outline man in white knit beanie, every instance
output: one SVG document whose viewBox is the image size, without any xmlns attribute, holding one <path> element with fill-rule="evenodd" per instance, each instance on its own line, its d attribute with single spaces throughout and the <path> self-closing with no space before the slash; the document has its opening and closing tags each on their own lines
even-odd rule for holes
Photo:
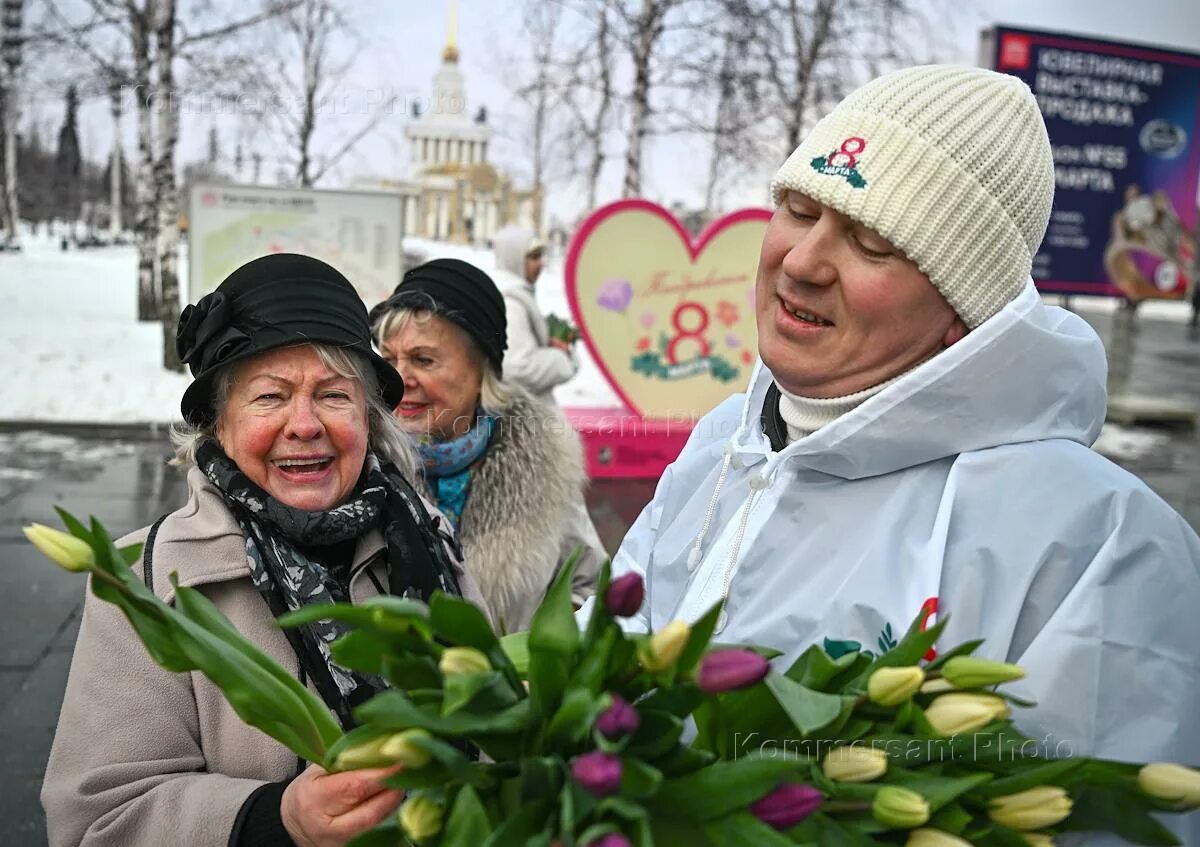
<svg viewBox="0 0 1200 847">
<path fill-rule="evenodd" d="M 658 629 L 677 617 L 693 622 L 723 599 L 718 641 L 766 644 L 783 651 L 782 668 L 815 642 L 832 652 L 888 650 L 914 619 L 952 615 L 941 644 L 987 638 L 982 656 L 1023 664 L 1029 676 L 1012 690 L 1039 703 L 1020 722 L 1051 755 L 1089 754 L 1136 761 L 1166 759 L 1200 765 L 1200 540 L 1186 522 L 1138 480 L 1091 450 L 1105 418 L 1105 355 L 1096 333 L 1076 315 L 1043 305 L 1028 275 L 1049 220 L 1054 179 L 1050 144 L 1034 96 L 1017 78 L 971 67 L 929 66 L 896 71 L 860 87 L 821 121 L 778 171 L 770 187 L 776 210 L 762 243 L 756 292 L 760 361 L 746 390 L 701 419 L 614 559 L 614 575 L 635 569 L 647 579 L 647 602 L 633 625 Z M 1195 815 L 1175 821 L 1185 843 L 1200 844 Z"/>
</svg>

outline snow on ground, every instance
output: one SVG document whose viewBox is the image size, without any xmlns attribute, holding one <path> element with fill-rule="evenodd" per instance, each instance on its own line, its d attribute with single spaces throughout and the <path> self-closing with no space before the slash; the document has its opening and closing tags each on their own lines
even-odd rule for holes
<svg viewBox="0 0 1200 847">
<path fill-rule="evenodd" d="M 137 322 L 135 251 L 129 246 L 62 252 L 50 238 L 26 237 L 22 254 L 0 254 L 0 358 L 4 363 L 5 377 L 0 383 L 0 420 L 122 423 L 168 421 L 178 415 L 178 402 L 190 378 L 161 368 L 162 332 L 160 324 Z"/>
<path fill-rule="evenodd" d="M 1098 452 L 1111 459 L 1119 461 L 1132 461 L 1150 453 L 1161 447 L 1169 440 L 1169 436 L 1163 433 L 1145 430 L 1129 429 L 1113 423 L 1105 423 L 1099 437 L 1093 447 Z"/>
<path fill-rule="evenodd" d="M 0 420 L 21 421 L 120 423 L 168 422 L 178 416 L 178 402 L 191 377 L 166 371 L 161 367 L 162 331 L 159 324 L 136 321 L 136 256 L 131 245 L 61 253 L 56 239 L 26 236 L 24 253 L 0 255 L 0 357 L 7 375 L 0 383 Z M 622 405 L 582 343 L 575 348 L 581 364 L 578 375 L 555 392 L 561 405 L 612 409 Z M 495 267 L 490 251 L 414 238 L 405 239 L 405 252 L 418 259 L 453 257 L 470 261 L 489 271 Z M 563 257 L 551 257 L 536 288 L 537 300 L 545 312 L 570 317 L 563 276 Z M 1178 302 L 1143 303 L 1142 312 L 1148 318 L 1185 322 L 1190 314 L 1188 305 Z M 1073 297 L 1072 308 L 1087 311 L 1113 311 L 1116 301 L 1090 297 Z M 1114 449 L 1135 449 L 1120 433 L 1109 440 Z M 181 268 L 181 279 L 186 280 L 186 260 Z"/>
</svg>

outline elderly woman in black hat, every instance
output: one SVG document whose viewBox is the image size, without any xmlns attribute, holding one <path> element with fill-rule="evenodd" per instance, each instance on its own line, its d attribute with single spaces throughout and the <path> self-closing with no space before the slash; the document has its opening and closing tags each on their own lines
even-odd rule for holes
<svg viewBox="0 0 1200 847">
<path fill-rule="evenodd" d="M 504 300 L 490 276 L 471 264 L 453 259 L 438 259 L 409 270 L 391 298 L 371 310 L 374 338 L 384 357 L 404 377 L 404 397 L 394 410 L 402 425 L 418 442 L 424 490 L 457 529 L 467 570 L 481 590 L 494 619 L 506 632 L 524 629 L 562 563 L 579 546 L 580 554 L 572 588 L 577 604 L 591 595 L 599 568 L 606 555 L 584 503 L 585 474 L 580 442 L 557 410 L 501 378 L 507 331 Z"/>
<path fill-rule="evenodd" d="M 310 257 L 280 253 L 247 263 L 180 317 L 178 351 L 196 377 L 181 401 L 184 423 L 175 433 L 178 461 L 189 466 L 187 505 L 120 543 L 145 542 L 141 573 L 164 600 L 173 597 L 170 575 L 204 592 L 243 634 L 311 685 L 348 729 L 353 707 L 377 691 L 383 682 L 338 666 L 328 647 L 342 632 L 332 620 L 285 631 L 275 625 L 275 617 L 306 604 L 358 600 L 383 592 L 426 599 L 436 590 L 483 601 L 465 576 L 449 541 L 449 531 L 403 477 L 414 468 L 411 446 L 390 412 L 405 392 L 400 376 L 372 350 L 366 309 L 352 285 L 332 267 Z M 242 722 L 205 676 L 167 672 L 154 665 L 117 608 L 88 596 L 43 791 L 50 841 L 56 845 L 336 845 L 377 824 L 398 805 L 401 795 L 381 785 L 382 770 L 328 774 Z"/>
</svg>

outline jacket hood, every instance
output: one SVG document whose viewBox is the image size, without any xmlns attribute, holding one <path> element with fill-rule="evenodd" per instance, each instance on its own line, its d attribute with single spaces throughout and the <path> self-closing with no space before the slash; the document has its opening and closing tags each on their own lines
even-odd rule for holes
<svg viewBox="0 0 1200 847">
<path fill-rule="evenodd" d="M 524 262 L 525 256 L 534 240 L 534 233 L 529 229 L 518 226 L 509 226 L 501 229 L 493 235 L 493 246 L 496 268 L 515 275 L 523 280 L 525 275 Z"/>
<path fill-rule="evenodd" d="M 1090 447 L 1098 436 L 1105 417 L 1107 365 L 1103 345 L 1092 327 L 1072 312 L 1044 305 L 1030 278 L 1018 297 L 956 344 L 913 369 L 850 412 L 771 457 L 772 464 L 789 460 L 809 469 L 847 479 L 869 477 L 971 451 L 1017 443 L 1063 438 Z M 760 424 L 761 411 L 774 375 L 760 361 L 752 376 L 740 422 L 730 445 L 733 452 L 761 456 L 770 446 Z"/>
</svg>

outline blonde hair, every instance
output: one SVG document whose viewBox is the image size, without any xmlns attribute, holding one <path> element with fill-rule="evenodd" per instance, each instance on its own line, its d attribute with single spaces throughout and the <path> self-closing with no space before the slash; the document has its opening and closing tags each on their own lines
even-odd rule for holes
<svg viewBox="0 0 1200 847">
<path fill-rule="evenodd" d="M 453 328 L 459 338 L 466 346 L 482 373 L 479 404 L 484 415 L 499 416 L 506 414 L 512 407 L 514 400 L 514 389 L 500 377 L 495 366 L 469 332 L 450 317 L 451 313 L 430 296 L 422 292 L 415 292 L 408 296 L 421 305 L 393 307 L 377 318 L 373 327 L 373 339 L 377 348 L 382 350 L 384 344 L 403 329 L 411 320 L 421 325 L 436 317 L 441 317 Z"/>
<path fill-rule="evenodd" d="M 323 364 L 341 377 L 360 381 L 366 398 L 368 429 L 368 444 L 381 462 L 394 464 L 406 479 L 413 479 L 419 464 L 411 441 L 381 397 L 378 379 L 373 368 L 361 356 L 342 348 L 320 343 L 307 344 L 315 350 Z M 216 438 L 217 426 L 224 411 L 235 381 L 235 368 L 228 364 L 216 374 L 213 390 L 213 417 L 208 421 L 199 425 L 181 421 L 172 424 L 169 435 L 176 452 L 170 464 L 187 469 L 196 465 L 196 451 L 203 439 Z"/>
</svg>

